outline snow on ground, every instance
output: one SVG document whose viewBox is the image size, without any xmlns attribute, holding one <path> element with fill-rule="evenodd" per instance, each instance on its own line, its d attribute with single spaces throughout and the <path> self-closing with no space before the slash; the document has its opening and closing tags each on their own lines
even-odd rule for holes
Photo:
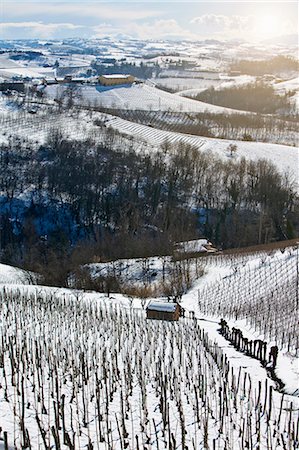
<svg viewBox="0 0 299 450">
<path fill-rule="evenodd" d="M 38 144 L 42 144 L 50 133 L 58 129 L 71 139 L 84 139 L 89 136 L 98 140 L 106 138 L 103 129 L 94 124 L 95 119 L 101 120 L 106 127 L 116 130 L 124 135 L 124 140 L 134 138 L 135 149 L 147 147 L 152 150 L 156 149 L 167 140 L 171 144 L 183 143 L 191 145 L 205 152 L 211 152 L 227 161 L 243 158 L 255 161 L 261 158 L 270 160 L 282 174 L 289 172 L 295 182 L 298 178 L 299 148 L 278 144 L 227 140 L 225 139 L 209 138 L 157 129 L 152 127 L 135 123 L 109 114 L 97 113 L 90 114 L 84 111 L 75 113 L 71 111 L 58 113 L 46 109 L 42 106 L 34 116 L 23 110 L 20 110 L 0 94 L 0 111 L 2 118 L 0 133 L 0 142 L 8 142 L 8 137 L 13 135 L 27 139 L 34 139 Z M 228 147 L 232 143 L 237 144 L 237 151 L 232 158 Z"/>
<path fill-rule="evenodd" d="M 9 69 L 16 68 L 20 67 L 16 60 L 15 61 L 9 58 L 9 54 L 7 53 L 2 53 L 4 54 L 0 54 L 0 69 Z"/>
<path fill-rule="evenodd" d="M 6 116 L 14 112 L 17 112 L 17 108 L 15 104 L 12 102 L 11 102 L 9 98 L 5 96 L 0 92 L 0 115 L 2 116 L 6 115 Z M 3 127 L 1 127 L 0 130 L 0 139 L 2 134 L 5 131 Z"/>
<path fill-rule="evenodd" d="M 178 283 L 177 282 L 178 274 L 181 274 L 182 283 L 187 286 L 190 280 L 198 278 L 202 272 L 202 266 L 199 259 L 191 259 L 182 261 L 180 260 L 176 261 L 170 256 L 164 256 L 160 257 L 141 258 L 124 259 L 108 262 L 98 263 L 94 263 L 84 266 L 90 273 L 92 278 L 95 279 L 103 277 L 114 278 L 118 281 L 123 291 L 130 292 L 130 288 L 143 290 L 147 295 L 151 295 L 156 297 L 175 294 Z"/>
<path fill-rule="evenodd" d="M 214 87 L 216 90 L 219 89 L 236 86 L 240 86 L 254 82 L 257 79 L 254 77 L 245 75 L 237 76 L 229 76 L 224 74 L 220 74 L 218 79 L 211 79 L 205 78 L 201 79 L 183 78 L 160 78 L 152 79 L 151 81 L 158 85 L 164 86 L 167 88 L 172 88 L 181 96 L 189 97 L 193 97 L 205 90 Z"/>
<path fill-rule="evenodd" d="M 269 346 L 278 344 L 280 349 L 276 372 L 278 376 L 285 384 L 285 393 L 297 395 L 299 372 L 299 352 L 295 349 L 299 336 L 296 339 L 296 318 L 291 310 L 293 304 L 283 303 L 284 295 L 292 302 L 295 298 L 294 286 L 298 261 L 296 249 L 289 248 L 283 252 L 279 250 L 270 255 L 265 252 L 237 257 L 233 257 L 218 255 L 207 258 L 191 259 L 185 268 L 189 269 L 189 278 L 197 279 L 196 273 L 202 268 L 204 275 L 194 282 L 194 287 L 182 297 L 182 305 L 189 311 L 194 311 L 201 325 L 225 352 L 228 356 L 232 355 L 237 367 L 240 362 L 243 367 L 249 367 L 257 373 L 265 372 L 260 363 L 235 350 L 218 332 L 220 318 L 225 318 L 230 326 L 240 328 L 248 339 L 261 339 L 266 340 Z M 170 257 L 153 257 L 149 258 L 120 260 L 107 263 L 90 264 L 89 268 L 93 277 L 108 276 L 116 276 L 121 282 L 134 286 L 155 286 L 158 293 L 160 284 L 169 279 L 174 268 L 174 264 Z M 277 313 L 270 328 L 265 327 L 265 320 L 270 323 L 269 306 L 272 302 Z M 233 310 L 235 304 L 240 311 L 237 318 L 233 318 Z M 133 305 L 138 308 L 142 307 L 140 300 L 135 299 Z M 238 305 L 241 297 L 244 301 L 243 312 Z"/>
<path fill-rule="evenodd" d="M 286 92 L 295 90 L 298 91 L 299 89 L 299 77 L 298 77 L 285 81 L 273 84 L 274 89 L 279 92 Z"/>
<path fill-rule="evenodd" d="M 168 88 L 173 89 L 181 95 L 186 92 L 193 91 L 201 92 L 213 86 L 213 87 L 217 86 L 221 84 L 221 80 L 217 80 L 194 78 L 195 79 L 189 78 L 180 78 L 171 77 L 167 78 L 154 78 L 150 80 L 150 81 L 159 86 L 162 86 Z"/>
<path fill-rule="evenodd" d="M 17 107 L 13 102 L 9 102 L 5 97 L 0 95 L 0 143 L 8 144 L 12 138 L 20 139 L 34 147 L 44 144 L 47 139 L 56 132 L 61 133 L 67 139 L 72 139 L 80 141 L 88 139 L 95 140 L 98 144 L 106 142 L 108 135 L 111 140 L 110 129 L 105 126 L 112 117 L 101 113 L 94 113 L 91 115 L 85 111 L 70 110 L 58 112 L 56 106 L 56 104 L 53 111 L 50 104 L 48 109 L 37 105 L 37 114 L 31 114 L 26 110 Z M 127 148 L 132 146 L 132 137 L 127 134 L 114 135 L 112 144 L 116 150 L 120 146 Z M 152 146 L 144 140 L 141 139 L 134 142 L 134 148 L 137 153 L 141 149 L 144 151 L 152 152 Z M 99 126 L 94 123 L 96 119 L 104 125 Z"/>
<path fill-rule="evenodd" d="M 53 76 L 54 72 L 52 68 L 48 67 L 42 67 L 34 64 L 37 64 L 32 61 L 32 65 L 28 65 L 28 61 L 25 64 L 23 60 L 15 61 L 9 58 L 9 54 L 3 53 L 5 54 L 0 55 L 0 76 L 6 78 L 10 78 L 15 76 L 35 78 L 41 78 L 45 76 Z"/>
<path fill-rule="evenodd" d="M 29 284 L 33 284 L 35 277 L 31 272 L 26 271 L 8 265 L 0 264 L 0 285 L 5 284 L 23 284 L 25 285 Z"/>
<path fill-rule="evenodd" d="M 215 256 L 209 258 L 204 266 L 205 273 L 188 293 L 183 296 L 182 305 L 188 310 L 195 311 L 197 318 L 201 319 L 201 326 L 215 333 L 219 327 L 220 318 L 225 318 L 230 326 L 240 328 L 248 339 L 263 339 L 270 345 L 278 345 L 280 349 L 276 373 L 285 384 L 285 392 L 298 395 L 299 365 L 298 341 L 299 337 L 297 325 L 295 304 L 298 287 L 297 270 L 299 270 L 298 248 L 293 247 L 281 252 L 280 250 L 270 254 L 265 252 L 246 256 L 235 257 Z M 230 347 L 226 340 L 216 334 L 217 341 L 220 346 Z"/>
<path fill-rule="evenodd" d="M 297 77 L 289 80 L 273 84 L 273 86 L 277 93 L 283 95 L 291 91 L 295 92 L 293 93 L 295 94 L 290 97 L 290 99 L 295 105 L 298 112 L 299 110 L 299 77 Z"/>
<path fill-rule="evenodd" d="M 139 315 L 119 311 L 101 312 L 99 305 L 94 305 L 87 309 L 74 298 L 72 307 L 69 303 L 70 313 L 63 317 L 63 325 L 59 316 L 49 310 L 39 294 L 42 311 L 47 317 L 46 328 L 42 317 L 28 322 L 24 336 L 29 345 L 38 347 L 41 340 L 44 351 L 42 355 L 43 371 L 33 391 L 31 386 L 34 380 L 26 365 L 20 367 L 26 381 L 25 390 L 26 407 L 24 411 L 25 422 L 33 448 L 40 448 L 41 436 L 36 423 L 36 413 L 40 418 L 43 428 L 48 429 L 48 424 L 53 425 L 55 416 L 55 406 L 63 395 L 65 399 L 65 414 L 64 419 L 67 431 L 76 430 L 76 448 L 86 448 L 89 439 L 95 444 L 97 449 L 107 448 L 105 443 L 100 443 L 97 427 L 98 408 L 108 417 L 111 433 L 110 438 L 115 449 L 123 448 L 118 435 L 117 420 L 121 419 L 121 411 L 125 402 L 125 409 L 131 413 L 124 417 L 123 425 L 128 430 L 126 434 L 130 441 L 130 448 L 137 448 L 135 438 L 136 433 L 143 442 L 142 425 L 155 422 L 159 435 L 161 449 L 163 444 L 162 430 L 163 416 L 159 407 L 161 392 L 159 388 L 159 374 L 168 379 L 166 383 L 172 386 L 173 361 L 180 360 L 180 364 L 175 364 L 174 376 L 177 392 L 171 397 L 167 389 L 167 404 L 170 410 L 169 426 L 177 441 L 177 445 L 181 446 L 181 434 L 178 428 L 180 421 L 179 410 L 184 411 L 184 421 L 186 429 L 186 439 L 188 443 L 197 435 L 199 448 L 202 448 L 203 434 L 201 420 L 196 418 L 193 410 L 196 397 L 191 395 L 189 384 L 182 382 L 180 378 L 197 376 L 186 367 L 196 368 L 206 384 L 210 411 L 216 411 L 215 404 L 223 375 L 208 351 L 198 340 L 199 330 L 191 323 L 181 323 L 169 326 L 165 323 L 147 322 Z M 10 443 L 15 438 L 20 448 L 19 425 L 14 416 L 14 404 L 19 410 L 19 399 L 11 382 L 14 376 L 10 371 L 9 358 L 5 359 L 7 383 L 5 389 L 8 399 L 1 399 L 1 426 L 10 432 Z M 210 444 L 218 435 L 218 418 L 210 421 L 208 427 Z M 152 448 L 157 448 L 157 436 L 155 430 L 145 427 Z M 193 346 L 200 350 L 201 358 L 188 361 L 188 355 L 194 355 Z M 59 362 L 59 372 L 51 379 L 53 360 Z M 253 399 L 239 400 L 246 412 L 252 404 Z M 233 440 L 238 439 L 240 413 L 233 422 L 237 427 Z M 96 396 L 95 385 L 101 390 L 101 401 L 96 405 L 95 400 Z M 87 328 L 93 312 L 93 322 L 96 327 L 90 334 Z M 165 337 L 165 342 L 157 343 L 151 340 L 158 334 Z M 109 387 L 113 387 L 113 391 L 104 390 L 108 368 Z M 57 297 L 57 304 L 60 310 L 69 300 L 60 301 Z M 251 386 L 255 393 L 256 386 L 255 375 L 250 380 Z M 64 364 L 60 363 L 61 357 L 60 352 L 69 348 L 63 358 Z M 34 344 L 32 334 L 40 333 L 40 337 Z M 106 437 L 105 418 L 102 422 L 102 431 Z M 52 379 L 56 381 L 56 391 L 51 387 Z M 17 349 L 22 341 L 20 335 L 16 343 Z M 182 338 L 186 350 L 180 351 Z M 194 429 L 194 424 L 199 420 L 199 430 Z M 88 383 L 84 386 L 83 377 L 88 376 Z M 32 297 L 30 301 L 36 309 L 36 303 Z M 34 394 L 36 390 L 40 398 L 38 402 Z M 274 405 L 278 404 L 274 391 Z M 165 366 L 160 366 L 160 361 L 166 362 Z M 219 448 L 223 448 L 224 443 L 219 442 Z M 55 345 L 51 345 L 51 338 L 55 340 Z M 148 422 L 144 420 L 144 414 L 149 418 Z M 180 398 L 181 408 L 176 404 Z M 179 333 L 176 340 L 173 332 Z M 221 441 L 227 436 L 218 436 Z M 227 437 L 232 444 L 232 436 Z M 43 391 L 38 387 L 42 383 Z M 69 357 L 76 357 L 72 362 Z M 47 304 L 52 301 L 48 297 Z M 71 324 L 69 316 L 73 316 Z M 107 352 L 109 362 L 107 367 Z M 85 374 L 85 366 L 88 370 Z M 276 409 L 273 415 L 277 415 Z"/>
<path fill-rule="evenodd" d="M 18 293 L 17 297 L 6 300 L 0 305 L 7 320 L 5 331 L 8 341 L 14 343 L 10 350 L 4 349 L 5 372 L 0 368 L 0 426 L 9 432 L 9 445 L 21 446 L 20 420 L 22 416 L 21 397 L 25 395 L 24 421 L 34 449 L 44 448 L 35 416 L 40 417 L 41 425 L 46 431 L 46 438 L 54 442 L 50 428 L 55 426 L 55 409 L 63 395 L 65 399 L 65 427 L 72 438 L 72 430 L 76 431 L 76 449 L 86 448 L 89 438 L 98 450 L 107 449 L 107 444 L 100 442 L 98 425 L 99 409 L 104 413 L 100 425 L 106 437 L 106 413 L 111 432 L 110 437 L 116 450 L 124 448 L 119 436 L 119 426 L 122 408 L 128 411 L 121 428 L 126 427 L 129 448 L 137 448 L 134 436 L 138 435 L 142 443 L 148 435 L 152 449 L 163 448 L 163 397 L 162 380 L 167 379 L 165 402 L 169 411 L 169 427 L 176 440 L 177 448 L 183 448 L 181 429 L 183 420 L 186 442 L 192 449 L 192 437 L 196 449 L 206 448 L 204 441 L 204 429 L 210 447 L 216 444 L 218 449 L 241 447 L 243 429 L 251 430 L 243 420 L 254 411 L 259 417 L 260 435 L 252 428 L 251 440 L 261 449 L 268 447 L 268 422 L 274 434 L 273 441 L 277 450 L 284 448 L 274 435 L 288 439 L 290 432 L 286 431 L 291 407 L 294 421 L 298 410 L 298 398 L 286 395 L 282 398 L 260 363 L 237 351 L 218 333 L 218 318 L 207 320 L 182 319 L 177 323 L 146 321 L 141 299 L 133 301 L 119 294 L 107 295 L 38 286 L 17 285 L 5 286 L 6 292 Z M 19 372 L 13 374 L 9 354 L 23 350 L 23 343 L 27 343 L 23 355 L 30 363 L 19 360 Z M 228 418 L 221 421 L 222 398 L 226 402 Z M 183 306 L 196 307 L 191 295 L 189 302 L 185 296 Z M 273 389 L 269 401 L 264 400 L 270 385 Z M 205 278 L 215 279 L 211 265 L 211 269 Z M 98 396 L 95 386 L 99 387 L 101 393 L 100 402 L 96 403 Z M 252 266 L 257 264 L 254 258 L 248 258 Z M 109 382 L 105 389 L 107 370 Z M 205 330 L 210 341 L 200 331 Z M 208 422 L 205 422 L 207 404 Z M 268 403 L 272 410 L 270 419 Z M 200 414 L 195 414 L 200 404 Z M 40 359 L 42 370 L 38 371 Z M 86 376 L 89 383 L 83 383 Z M 154 420 L 156 430 L 151 426 Z M 61 440 L 61 448 L 66 449 Z"/>
<path fill-rule="evenodd" d="M 186 70 L 178 69 L 168 69 L 166 70 L 162 70 L 159 75 L 158 79 L 169 78 L 167 77 L 176 78 L 180 78 L 199 79 L 214 80 L 218 80 L 220 75 L 221 74 L 217 71 L 209 70 L 204 70 L 190 69 Z"/>
<path fill-rule="evenodd" d="M 3 78 L 19 77 L 38 78 L 42 78 L 47 76 L 52 77 L 54 76 L 54 70 L 50 68 L 34 67 L 11 67 L 13 68 L 8 68 L 0 69 L 0 76 L 5 77 Z"/>
<path fill-rule="evenodd" d="M 93 124 L 93 121 L 96 116 L 99 119 L 104 117 L 99 113 L 92 118 L 84 112 L 83 113 L 71 111 L 57 111 L 56 104 L 53 111 L 50 104 L 46 109 L 43 105 L 33 104 L 36 109 L 36 114 L 30 114 L 27 109 L 30 109 L 30 106 L 26 109 L 19 107 L 12 101 L 8 100 L 0 95 L 0 118 L 1 122 L 0 135 L 0 139 L 7 141 L 9 136 L 14 136 L 28 140 L 43 144 L 48 135 L 56 130 L 61 131 L 66 138 L 82 140 L 87 138 L 90 132 L 94 132 L 96 137 L 100 138 L 99 127 Z"/>
<path fill-rule="evenodd" d="M 166 276 L 169 275 L 172 266 L 171 257 L 151 257 L 149 258 L 123 259 L 111 262 L 95 263 L 90 264 L 87 266 L 93 278 L 102 277 L 107 277 L 116 276 L 119 280 L 128 283 L 140 284 L 149 283 L 151 284 L 156 283 L 161 283 Z"/>
<path fill-rule="evenodd" d="M 299 149 L 295 147 L 278 144 L 225 140 L 227 139 L 208 138 L 156 129 L 145 125 L 138 124 L 116 117 L 109 116 L 112 118 L 107 121 L 107 125 L 121 132 L 146 141 L 155 145 L 160 145 L 166 141 L 174 144 L 181 142 L 197 147 L 202 151 L 211 151 L 217 156 L 227 160 L 232 158 L 228 150 L 228 146 L 232 143 L 236 144 L 238 149 L 234 158 L 238 159 L 244 157 L 247 159 L 255 161 L 262 158 L 270 160 L 278 169 L 282 173 L 289 172 L 296 182 L 298 178 Z"/>
<path fill-rule="evenodd" d="M 107 120 L 106 125 L 122 133 L 124 133 L 133 136 L 137 139 L 141 139 L 154 145 L 160 145 L 166 141 L 173 144 L 181 142 L 195 146 L 200 149 L 205 143 L 207 139 L 198 136 L 190 135 L 179 133 L 169 131 L 161 130 L 148 126 L 125 120 L 115 116 L 107 116 Z"/>
<path fill-rule="evenodd" d="M 256 81 L 256 77 L 247 75 L 231 76 L 227 75 L 223 75 L 219 77 L 222 80 L 221 84 L 217 86 L 216 90 L 219 89 L 234 87 L 242 86 L 253 83 Z"/>
<path fill-rule="evenodd" d="M 214 113 L 233 113 L 248 114 L 248 112 L 217 106 L 194 100 L 182 97 L 176 94 L 172 94 L 146 84 L 135 84 L 131 85 L 122 85 L 110 87 L 106 87 L 99 85 L 82 86 L 79 90 L 81 96 L 76 99 L 78 103 L 84 105 L 93 105 L 97 104 L 107 108 L 148 110 L 159 111 L 165 111 L 172 110 L 178 112 L 201 112 L 208 111 Z M 66 87 L 59 85 L 53 85 L 47 87 L 44 91 L 50 99 L 60 98 Z"/>
</svg>

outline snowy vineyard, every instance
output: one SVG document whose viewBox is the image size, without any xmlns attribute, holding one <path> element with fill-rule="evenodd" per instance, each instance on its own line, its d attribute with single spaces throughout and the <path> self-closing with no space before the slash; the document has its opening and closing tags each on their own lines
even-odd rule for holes
<svg viewBox="0 0 299 450">
<path fill-rule="evenodd" d="M 194 320 L 182 319 L 177 323 L 146 321 L 144 311 L 121 307 L 109 302 L 90 300 L 79 294 L 47 294 L 41 290 L 9 290 L 3 287 L 0 297 L 0 437 L 4 442 L 4 448 L 33 449 L 147 449 L 293 449 L 298 441 L 298 413 L 291 397 L 279 394 L 267 379 L 258 381 L 243 369 L 233 368 L 220 348 L 209 339 Z"/>
<path fill-rule="evenodd" d="M 25 111 L 11 112 L 0 116 L 0 123 L 2 138 L 0 134 L 1 140 L 7 140 L 16 137 L 20 139 L 27 139 L 28 143 L 32 144 L 32 141 L 39 145 L 43 144 L 46 139 L 53 131 L 58 130 L 61 134 L 69 139 L 74 139 L 81 140 L 90 137 L 90 133 L 95 137 L 100 138 L 100 128 L 90 124 L 87 118 L 73 111 L 59 113 L 57 108 L 53 107 L 53 109 L 49 108 L 44 109 L 37 114 L 33 115 Z"/>
<path fill-rule="evenodd" d="M 0 144 L 9 142 L 13 139 L 19 139 L 26 143 L 28 147 L 43 145 L 48 137 L 58 132 L 65 138 L 79 141 L 89 139 L 93 140 L 99 143 L 111 142 L 115 145 L 137 150 L 141 149 L 151 151 L 166 143 L 171 146 L 175 146 L 179 144 L 187 144 L 202 151 L 211 152 L 222 159 L 231 161 L 231 156 L 228 148 L 229 142 L 235 142 L 237 146 L 237 157 L 255 161 L 261 158 L 267 158 L 277 167 L 281 173 L 289 173 L 294 175 L 294 168 L 297 167 L 298 153 L 296 147 L 275 144 L 264 142 L 257 142 L 231 141 L 222 139 L 207 138 L 199 136 L 171 131 L 182 125 L 181 114 L 166 114 L 166 122 L 171 121 L 171 126 L 165 126 L 166 129 L 159 129 L 166 113 L 157 113 L 160 118 L 156 124 L 157 128 L 153 127 L 151 115 L 146 121 L 142 114 L 140 120 L 150 124 L 150 126 L 136 122 L 100 112 L 75 108 L 66 110 L 51 104 L 47 105 L 40 103 L 38 113 L 32 114 L 25 110 L 6 109 L 2 110 L 0 105 Z M 190 123 L 190 116 L 184 115 L 186 121 Z"/>
<path fill-rule="evenodd" d="M 117 117 L 112 117 L 109 122 L 109 126 L 118 131 L 125 134 L 143 139 L 146 141 L 154 143 L 156 145 L 161 145 L 166 141 L 170 144 L 176 144 L 181 142 L 187 144 L 191 145 L 197 148 L 201 148 L 206 142 L 203 138 L 186 134 L 169 131 L 161 130 L 144 125 L 136 123 Z"/>
<path fill-rule="evenodd" d="M 107 115 L 93 112 L 87 113 L 81 110 L 69 110 L 66 114 L 65 110 L 60 112 L 56 107 L 46 107 L 34 115 L 25 111 L 11 112 L 0 115 L 0 143 L 8 143 L 13 147 L 22 145 L 28 148 L 37 148 L 42 145 L 53 136 L 58 134 L 65 139 L 78 141 L 89 140 L 95 141 L 99 144 L 109 144 L 113 147 L 131 148 L 133 144 L 131 135 L 128 137 L 107 125 Z M 134 148 L 136 151 L 149 147 L 144 139 L 138 141 L 134 139 Z"/>
<path fill-rule="evenodd" d="M 198 148 L 204 146 L 205 140 L 199 137 L 174 132 L 155 129 L 113 116 L 91 111 L 88 113 L 78 110 L 71 110 L 67 113 L 64 111 L 60 112 L 54 107 L 43 107 L 44 108 L 38 114 L 32 115 L 26 111 L 12 112 L 0 115 L 0 124 L 2 136 L 0 134 L 0 141 L 15 137 L 27 139 L 28 143 L 35 139 L 37 144 L 43 144 L 49 134 L 56 129 L 69 139 L 80 140 L 87 138 L 95 139 L 105 141 L 105 134 L 110 130 L 110 134 L 118 135 L 122 133 L 128 136 L 130 140 L 134 138 L 135 148 L 138 140 L 158 146 L 162 144 L 166 141 L 173 145 L 181 142 L 192 145 Z"/>
<path fill-rule="evenodd" d="M 298 274 L 299 268 L 298 247 L 291 247 L 286 250 L 271 253 L 263 252 L 249 256 L 229 257 L 218 256 L 210 260 L 211 266 L 216 267 L 220 270 L 230 265 L 230 270 L 221 280 L 215 279 L 198 290 L 198 313 L 207 316 L 215 316 L 235 320 L 245 319 L 248 327 L 264 337 L 268 342 L 272 341 L 282 349 L 298 353 L 299 345 L 299 335 L 297 319 L 298 301 Z"/>
</svg>

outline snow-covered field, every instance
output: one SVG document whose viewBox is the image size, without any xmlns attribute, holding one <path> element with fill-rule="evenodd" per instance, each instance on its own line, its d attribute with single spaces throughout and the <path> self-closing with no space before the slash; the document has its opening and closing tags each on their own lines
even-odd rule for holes
<svg viewBox="0 0 299 450">
<path fill-rule="evenodd" d="M 2 264 L 0 264 L 0 285 L 3 284 L 33 284 L 35 277 L 33 276 L 35 275 L 30 272 L 15 268 L 8 265 Z"/>
<path fill-rule="evenodd" d="M 193 258 L 181 261 L 173 261 L 171 257 L 157 257 L 138 259 L 119 260 L 114 262 L 91 264 L 89 268 L 93 277 L 116 277 L 125 284 L 135 286 L 155 286 L 156 290 L 170 279 L 176 265 L 180 265 L 180 273 L 187 273 L 192 282 L 193 287 L 182 297 L 182 305 L 189 311 L 194 311 L 197 317 L 209 322 L 204 325 L 209 333 L 209 326 L 217 332 L 219 319 L 223 316 L 233 326 L 242 328 L 248 337 L 255 339 L 263 338 L 271 345 L 277 344 L 281 350 L 278 367 L 278 371 L 285 384 L 288 393 L 294 393 L 298 388 L 299 369 L 298 365 L 299 349 L 299 331 L 297 327 L 296 306 L 296 293 L 298 289 L 299 251 L 296 246 L 283 250 L 263 251 L 250 254 L 225 256 L 220 254 L 202 258 Z M 284 364 L 288 364 L 289 370 L 288 374 L 283 370 Z"/>
<path fill-rule="evenodd" d="M 205 152 L 209 151 L 225 160 L 232 159 L 228 146 L 232 143 L 237 144 L 237 151 L 234 156 L 234 160 L 244 157 L 255 161 L 261 158 L 270 160 L 283 174 L 288 172 L 296 183 L 298 173 L 299 151 L 297 147 L 275 144 L 254 142 L 238 141 L 203 137 L 161 130 L 148 126 L 139 124 L 111 115 L 99 113 L 89 114 L 85 112 L 78 113 L 70 111 L 67 113 L 63 111 L 59 113 L 41 108 L 38 113 L 34 115 L 22 110 L 18 110 L 0 96 L 0 114 L 2 112 L 0 134 L 0 142 L 7 142 L 13 135 L 42 144 L 53 130 L 58 129 L 66 136 L 75 139 L 84 139 L 88 137 L 100 140 L 104 140 L 106 135 L 102 129 L 94 124 L 95 119 L 100 119 L 107 129 L 111 129 L 123 134 L 128 139 L 134 138 L 134 144 L 136 148 L 144 147 L 154 150 L 166 141 L 174 145 L 182 142 L 193 146 Z"/>
<path fill-rule="evenodd" d="M 10 59 L 9 54 L 5 53 L 0 55 L 0 77 L 9 79 L 13 77 L 26 77 L 36 79 L 40 79 L 46 77 L 52 78 L 56 75 L 56 71 L 53 67 L 56 61 L 58 61 L 59 67 L 57 74 L 57 76 L 63 76 L 71 73 L 75 73 L 86 70 L 90 65 L 90 63 L 93 58 L 87 55 L 86 57 L 81 56 L 63 57 L 50 56 L 46 53 L 35 60 L 26 60 L 22 59 L 16 60 Z"/>
<path fill-rule="evenodd" d="M 95 106 L 97 104 L 107 108 L 126 109 L 132 109 L 160 111 L 165 111 L 172 110 L 176 112 L 202 112 L 207 111 L 217 113 L 228 113 L 237 112 L 247 114 L 245 111 L 239 111 L 228 108 L 221 107 L 182 97 L 176 94 L 172 94 L 151 86 L 144 84 L 134 84 L 131 86 L 120 85 L 111 87 L 98 86 L 82 86 L 80 89 L 80 96 L 77 100 L 78 104 Z M 61 97 L 66 88 L 60 85 L 53 85 L 47 87 L 45 91 L 48 97 L 53 99 Z"/>
<path fill-rule="evenodd" d="M 54 75 L 54 70 L 50 68 L 34 67 L 14 67 L 7 69 L 8 68 L 0 69 L 0 76 L 4 78 L 19 77 L 26 77 L 35 79 L 42 78 L 47 76 L 49 77 L 53 77 Z"/>
<path fill-rule="evenodd" d="M 212 87 L 216 89 L 242 85 L 254 82 L 256 77 L 246 76 L 246 75 L 231 77 L 226 75 L 220 74 L 218 79 L 200 78 L 162 78 L 152 79 L 151 81 L 158 85 L 168 88 L 173 89 L 177 92 L 182 96 L 191 97 L 195 96 L 201 92 Z"/>
<path fill-rule="evenodd" d="M 299 110 L 299 77 L 297 77 L 286 81 L 273 84 L 274 89 L 279 93 L 283 95 L 290 92 L 294 92 L 294 94 L 290 97 L 291 101 L 293 101 L 296 107 L 297 111 Z"/>
<path fill-rule="evenodd" d="M 25 65 L 24 61 L 16 61 L 9 58 L 9 55 L 4 53 L 4 54 L 0 55 L 0 77 L 7 78 L 15 77 L 17 76 L 22 77 L 37 78 L 41 78 L 47 76 L 54 76 L 54 70 L 49 67 L 43 67 L 39 65 L 28 65 L 28 61 Z"/>
<path fill-rule="evenodd" d="M 193 78 L 195 79 L 189 78 L 180 78 L 171 77 L 167 78 L 158 78 L 150 80 L 157 85 L 165 87 L 170 89 L 174 89 L 176 92 L 180 92 L 188 90 L 196 90 L 200 92 L 211 87 L 215 87 L 221 84 L 221 80 L 201 79 Z"/>
<path fill-rule="evenodd" d="M 0 69 L 9 69 L 16 68 L 20 67 L 16 60 L 15 61 L 9 58 L 9 55 L 6 53 L 2 53 L 4 54 L 0 54 Z"/>
<path fill-rule="evenodd" d="M 61 449 L 74 448 L 115 449 L 168 448 L 171 444 L 178 448 L 242 448 L 242 442 L 248 441 L 249 448 L 272 449 L 296 448 L 296 423 L 299 408 L 298 397 L 293 395 L 296 375 L 295 349 L 291 346 L 288 350 L 283 346 L 278 359 L 277 373 L 286 384 L 284 396 L 277 391 L 275 385 L 259 362 L 238 351 L 217 331 L 220 317 L 225 317 L 224 303 L 230 308 L 235 295 L 226 288 L 239 285 L 244 307 L 253 308 L 253 296 L 245 292 L 251 285 L 257 296 L 273 291 L 280 297 L 283 308 L 278 309 L 276 315 L 267 314 L 275 326 L 278 316 L 285 320 L 286 333 L 295 315 L 288 309 L 289 317 L 283 314 L 295 300 L 292 295 L 283 306 L 282 295 L 292 282 L 298 262 L 296 249 L 289 248 L 282 253 L 211 257 L 206 260 L 206 273 L 182 299 L 183 306 L 190 311 L 195 311 L 196 318 L 182 318 L 176 323 L 145 320 L 144 301 L 114 294 L 109 297 L 101 294 L 18 284 L 2 285 L 0 289 L 0 384 L 0 439 L 7 430 L 10 447 L 20 448 L 26 444 L 35 449 L 59 445 Z M 255 338 L 265 336 L 240 310 L 237 319 L 226 318 Z M 206 305 L 218 302 L 220 308 L 212 314 Z M 7 273 L 7 267 L 0 266 L 1 273 Z M 223 290 L 224 296 L 216 295 Z"/>
<path fill-rule="evenodd" d="M 292 90 L 298 91 L 299 89 L 299 77 L 297 77 L 289 80 L 277 83 L 276 83 L 272 86 L 279 92 L 283 92 L 294 91 Z"/>
<path fill-rule="evenodd" d="M 296 297 L 298 292 L 299 248 L 295 246 L 282 251 L 262 252 L 250 255 L 230 256 L 216 256 L 210 257 L 204 266 L 205 274 L 183 298 L 182 303 L 188 309 L 194 310 L 198 317 L 206 318 L 224 317 L 234 326 L 240 327 L 253 335 L 254 339 L 262 338 L 272 345 L 277 344 L 282 351 L 279 372 L 288 387 L 288 392 L 293 392 L 298 388 L 299 368 L 298 363 L 299 351 L 299 332 L 297 324 L 297 311 Z M 283 370 L 284 359 L 290 357 L 293 374 Z"/>
<path fill-rule="evenodd" d="M 297 181 L 299 158 L 299 149 L 295 147 L 277 144 L 255 142 L 237 141 L 233 141 L 224 139 L 208 138 L 167 131 L 157 129 L 125 120 L 117 117 L 113 117 L 106 122 L 110 127 L 121 132 L 146 141 L 153 144 L 160 145 L 166 141 L 173 144 L 181 142 L 197 147 L 202 151 L 210 151 L 223 159 L 228 160 L 231 156 L 228 150 L 229 144 L 234 143 L 237 145 L 237 151 L 234 158 L 240 158 L 245 157 L 246 159 L 255 160 L 263 158 L 269 160 L 278 168 L 281 173 L 289 172 L 295 181 Z"/>
<path fill-rule="evenodd" d="M 117 277 L 117 279 L 128 284 L 140 285 L 144 284 L 144 285 L 161 283 L 168 277 L 173 266 L 171 257 L 168 256 L 164 257 L 141 258 L 133 259 L 123 259 L 111 262 L 95 263 L 89 264 L 87 267 L 93 278 L 102 277 Z"/>
</svg>

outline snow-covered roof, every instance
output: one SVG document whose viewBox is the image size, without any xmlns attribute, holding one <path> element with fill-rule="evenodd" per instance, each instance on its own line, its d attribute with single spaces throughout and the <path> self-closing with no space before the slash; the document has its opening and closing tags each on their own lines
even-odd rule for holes
<svg viewBox="0 0 299 450">
<path fill-rule="evenodd" d="M 126 79 L 132 75 L 120 74 L 110 74 L 108 75 L 102 75 L 103 78 L 110 79 L 120 79 L 118 78 Z"/>
<path fill-rule="evenodd" d="M 164 302 L 160 302 L 156 301 L 158 302 L 150 302 L 150 303 L 147 307 L 147 309 L 156 311 L 165 312 L 173 312 L 176 310 L 177 304 L 177 303 Z"/>
<path fill-rule="evenodd" d="M 176 244 L 176 250 L 180 252 L 193 253 L 202 252 L 206 252 L 208 251 L 206 247 L 212 245 L 207 239 L 201 239 L 197 240 L 194 240 L 182 242 L 180 242 Z"/>
</svg>

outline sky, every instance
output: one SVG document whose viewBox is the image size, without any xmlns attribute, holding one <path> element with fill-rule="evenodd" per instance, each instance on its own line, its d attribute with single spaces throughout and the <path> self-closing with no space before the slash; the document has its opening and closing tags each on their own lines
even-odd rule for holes
<svg viewBox="0 0 299 450">
<path fill-rule="evenodd" d="M 190 40 L 216 39 L 223 40 L 240 39 L 251 42 L 258 42 L 285 35 L 298 34 L 298 6 L 297 1 L 227 1 L 221 0 L 204 2 L 199 0 L 191 2 L 185 1 L 105 1 L 47 1 L 43 0 L 35 1 L 24 1 L 0 0 L 0 39 L 62 39 L 74 37 L 97 38 L 108 36 L 116 38 L 127 37 L 153 40 L 157 39 Z"/>
</svg>

